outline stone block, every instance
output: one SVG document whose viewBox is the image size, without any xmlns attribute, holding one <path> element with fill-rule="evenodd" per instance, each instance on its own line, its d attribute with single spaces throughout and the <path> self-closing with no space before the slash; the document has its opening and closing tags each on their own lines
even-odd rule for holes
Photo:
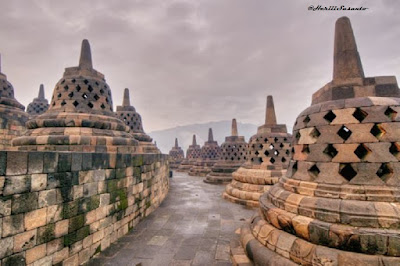
<svg viewBox="0 0 400 266">
<path fill-rule="evenodd" d="M 33 230 L 28 231 L 15 235 L 14 238 L 14 253 L 17 253 L 22 251 L 33 247 L 36 245 L 37 233 L 37 229 L 35 229 Z"/>
<path fill-rule="evenodd" d="M 70 220 L 67 219 L 63 220 L 56 222 L 55 226 L 55 230 L 54 233 L 56 238 L 66 235 L 68 233 L 69 225 L 69 221 Z"/>
<path fill-rule="evenodd" d="M 23 214 L 19 214 L 17 215 L 13 215 L 4 217 L 3 220 L 3 237 L 12 236 L 10 235 L 15 235 L 24 231 L 24 216 Z"/>
<path fill-rule="evenodd" d="M 58 159 L 58 153 L 50 152 L 45 152 L 44 154 L 43 163 L 44 167 L 43 168 L 44 173 L 53 173 L 57 171 Z"/>
<path fill-rule="evenodd" d="M 2 260 L 2 265 L 18 266 L 22 266 L 26 265 L 25 257 L 23 252 L 15 254 L 14 254 Z M 34 266 L 36 266 L 35 264 Z"/>
<path fill-rule="evenodd" d="M 54 205 L 47 207 L 47 223 L 53 223 L 58 221 L 62 219 L 63 213 L 63 205 L 61 204 L 59 205 Z"/>
<path fill-rule="evenodd" d="M 82 170 L 82 154 L 80 153 L 73 153 L 71 159 L 71 171 L 78 171 Z"/>
<path fill-rule="evenodd" d="M 58 162 L 58 172 L 70 172 L 71 170 L 72 161 L 72 157 L 71 153 L 59 153 Z"/>
<path fill-rule="evenodd" d="M 49 242 L 55 239 L 55 224 L 53 223 L 51 223 L 37 229 L 38 230 L 37 235 L 37 244 L 41 244 Z"/>
<path fill-rule="evenodd" d="M 28 170 L 28 153 L 26 152 L 8 152 L 7 155 L 7 162 L 6 175 L 23 175 L 27 174 Z"/>
<path fill-rule="evenodd" d="M 13 237 L 10 237 L 6 238 L 0 239 L 0 258 L 3 258 L 12 254 L 13 252 L 13 246 L 14 244 Z"/>
<path fill-rule="evenodd" d="M 53 254 L 58 251 L 62 250 L 64 246 L 63 245 L 63 239 L 61 238 L 57 238 L 59 239 L 55 239 L 47 243 L 47 249 L 46 254 L 49 255 Z"/>
<path fill-rule="evenodd" d="M 365 124 L 349 124 L 345 126 L 352 132 L 352 133 L 348 139 L 347 138 L 346 143 L 355 143 L 360 144 L 358 143 L 373 142 L 378 142 L 379 140 L 374 136 L 370 133 L 371 130 L 374 125 L 375 124 L 369 123 Z"/>
<path fill-rule="evenodd" d="M 25 230 L 31 230 L 38 227 L 43 226 L 46 224 L 47 220 L 47 208 L 44 208 L 36 210 L 26 213 L 24 218 L 25 224 Z"/>
<path fill-rule="evenodd" d="M 87 183 L 83 185 L 83 193 L 84 197 L 89 197 L 97 194 L 98 190 L 98 184 L 97 182 L 93 182 L 91 183 Z"/>
<path fill-rule="evenodd" d="M 54 252 L 53 259 L 53 264 L 57 264 L 60 263 L 68 258 L 69 253 L 69 249 L 70 248 L 66 247 L 61 250 L 55 253 Z M 65 261 L 65 265 L 79 265 L 77 264 L 73 264 L 74 261 L 72 260 L 73 261 L 67 260 L 69 261 Z"/>
<path fill-rule="evenodd" d="M 51 190 L 47 190 L 41 191 L 39 193 L 39 208 L 41 208 L 46 207 L 51 205 L 55 205 L 58 203 L 57 200 L 57 190 L 55 189 L 49 189 Z"/>
<path fill-rule="evenodd" d="M 31 191 L 40 191 L 46 189 L 47 185 L 47 174 L 32 174 L 31 177 Z"/>
<path fill-rule="evenodd" d="M 41 244 L 43 245 L 36 246 L 33 248 L 26 251 L 26 263 L 29 264 L 34 262 L 46 256 L 46 244 Z"/>
<path fill-rule="evenodd" d="M 75 231 L 81 228 L 85 225 L 85 216 L 83 214 L 70 218 L 69 223 L 69 227 L 68 232 L 70 233 Z"/>
<path fill-rule="evenodd" d="M 82 170 L 92 170 L 92 154 L 90 153 L 83 153 L 82 156 Z"/>
<path fill-rule="evenodd" d="M 28 173 L 36 174 L 43 173 L 43 153 L 41 152 L 33 152 L 33 151 L 28 153 Z"/>
<path fill-rule="evenodd" d="M 331 123 L 331 125 L 335 125 L 340 124 L 340 125 L 345 124 L 356 124 L 360 123 L 353 115 L 356 109 L 354 108 L 345 108 L 347 109 L 334 110 L 333 112 L 336 116 L 334 120 Z"/>
<path fill-rule="evenodd" d="M 3 151 L 0 151 L 0 176 L 4 176 L 6 174 L 7 160 L 7 152 Z"/>
<path fill-rule="evenodd" d="M 12 201 L 12 214 L 26 213 L 27 212 L 34 210 L 38 208 L 38 192 L 33 192 L 29 193 L 19 194 L 13 196 Z"/>
<path fill-rule="evenodd" d="M 3 192 L 3 196 L 14 195 L 12 194 L 22 193 L 30 191 L 31 187 L 31 180 L 30 176 L 26 175 L 22 175 L 20 176 L 6 176 L 5 181 Z"/>
<path fill-rule="evenodd" d="M 11 213 L 11 200 L 0 200 L 0 216 L 9 216 Z"/>
</svg>

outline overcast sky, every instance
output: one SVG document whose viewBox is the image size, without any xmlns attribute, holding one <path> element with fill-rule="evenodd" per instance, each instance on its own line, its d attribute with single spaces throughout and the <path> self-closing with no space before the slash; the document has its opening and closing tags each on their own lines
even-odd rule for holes
<svg viewBox="0 0 400 266">
<path fill-rule="evenodd" d="M 344 14 L 351 19 L 366 76 L 389 75 L 400 76 L 400 1 L 394 0 L 344 1 L 264 0 L 178 0 L 174 1 L 150 0 L 133 1 L 119 0 L 71 0 L 67 1 L 39 0 L 33 1 L 13 0 L 0 2 L 0 52 L 2 56 L 2 71 L 14 86 L 16 98 L 25 106 L 37 95 L 40 82 L 45 85 L 46 98 L 50 99 L 54 86 L 62 76 L 65 67 L 77 66 L 81 40 L 87 37 L 91 45 L 94 68 L 103 73 L 112 90 L 114 105 L 121 105 L 124 88 L 130 88 L 131 102 L 142 116 L 146 132 L 188 124 L 237 118 L 241 122 L 259 125 L 264 122 L 265 98 L 271 93 L 274 97 L 278 121 L 292 126 L 297 115 L 311 103 L 311 94 L 332 79 L 334 22 Z M 362 6 L 368 7 L 368 11 L 327 11 L 311 12 L 306 9 L 311 4 Z"/>
</svg>

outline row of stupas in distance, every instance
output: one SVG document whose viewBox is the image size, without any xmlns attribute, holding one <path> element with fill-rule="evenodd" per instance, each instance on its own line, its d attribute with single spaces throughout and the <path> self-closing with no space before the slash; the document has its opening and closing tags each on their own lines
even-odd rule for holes
<svg viewBox="0 0 400 266">
<path fill-rule="evenodd" d="M 274 105 L 272 96 L 268 96 L 265 120 L 265 124 L 259 127 L 257 134 L 250 138 L 249 144 L 246 143 L 244 137 L 238 135 L 236 118 L 232 120 L 231 132 L 231 136 L 227 136 L 224 143 L 219 147 L 217 142 L 213 140 L 212 130 L 210 127 L 208 139 L 202 148 L 197 144 L 195 135 L 193 135 L 193 142 L 187 150 L 187 155 L 185 159 L 183 151 L 178 145 L 177 139 L 175 139 L 175 146 L 170 150 L 171 162 L 171 168 L 179 172 L 187 172 L 191 175 L 196 176 L 205 176 L 204 182 L 216 184 L 229 183 L 224 194 L 224 198 L 233 202 L 253 207 L 258 206 L 258 198 L 274 184 L 278 181 L 278 178 L 284 175 L 288 166 L 291 153 L 291 135 L 287 133 L 286 125 L 277 124 Z"/>
<path fill-rule="evenodd" d="M 28 106 L 26 114 L 23 106 L 14 97 L 14 89 L 0 69 L 0 123 L 0 149 L 67 151 L 65 150 L 92 152 L 125 152 L 160 153 L 157 147 L 152 143 L 152 139 L 144 132 L 141 117 L 136 111 L 134 107 L 130 105 L 129 90 L 125 88 L 122 106 L 117 106 L 117 111 L 113 112 L 111 91 L 102 74 L 93 68 L 91 50 L 88 40 L 82 40 L 80 60 L 77 67 L 66 68 L 63 76 L 55 87 L 50 105 L 45 98 L 43 85 L 40 85 L 38 97 L 33 100 Z"/>
<path fill-rule="evenodd" d="M 399 243 L 400 229 L 400 161 L 400 92 L 395 76 L 365 77 L 350 21 L 346 16 L 336 20 L 335 30 L 333 79 L 312 95 L 312 104 L 297 117 L 293 130 L 293 152 L 286 175 L 279 178 L 278 182 L 259 198 L 259 212 L 239 230 L 241 246 L 231 245 L 231 255 L 235 265 L 243 265 L 250 260 L 257 265 L 400 265 L 400 247 Z"/>
</svg>

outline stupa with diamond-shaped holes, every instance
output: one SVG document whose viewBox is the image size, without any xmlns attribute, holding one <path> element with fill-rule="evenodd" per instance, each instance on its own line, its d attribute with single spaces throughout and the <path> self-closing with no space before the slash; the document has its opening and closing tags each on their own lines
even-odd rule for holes
<svg viewBox="0 0 400 266">
<path fill-rule="evenodd" d="M 177 169 L 184 158 L 184 152 L 181 147 L 179 147 L 177 138 L 175 138 L 175 144 L 169 152 L 170 160 L 169 159 L 169 164 L 171 169 Z"/>
<path fill-rule="evenodd" d="M 41 150 L 99 152 L 138 152 L 138 142 L 129 131 L 129 129 L 120 119 L 116 118 L 113 112 L 111 91 L 104 78 L 104 75 L 93 69 L 92 60 L 89 42 L 83 39 L 81 50 L 81 54 L 78 68 L 74 67 L 66 68 L 63 76 L 60 81 L 56 84 L 49 109 L 44 113 L 30 120 L 26 123 L 27 131 L 24 135 L 13 140 L 13 145 L 18 147 L 19 150 Z"/>
<path fill-rule="evenodd" d="M 201 151 L 200 145 L 197 145 L 196 136 L 197 135 L 193 135 L 192 143 L 193 144 L 189 146 L 186 152 L 186 157 L 180 164 L 177 170 L 175 171 L 180 172 L 188 172 L 190 169 L 194 164 L 199 157 L 200 157 Z"/>
<path fill-rule="evenodd" d="M 152 138 L 144 132 L 142 121 L 142 119 L 139 113 L 137 113 L 135 107 L 130 104 L 129 88 L 124 89 L 123 101 L 122 106 L 117 106 L 116 116 L 123 121 L 129 128 L 135 139 L 139 141 L 139 145 L 144 153 L 160 153 L 160 152 L 156 145 L 152 143 Z"/>
<path fill-rule="evenodd" d="M 27 107 L 27 113 L 28 113 L 30 117 L 34 117 L 43 113 L 49 108 L 49 104 L 47 99 L 45 97 L 43 84 L 41 84 L 39 90 L 38 97 L 33 100 Z"/>
<path fill-rule="evenodd" d="M 209 128 L 208 136 L 208 140 L 203 144 L 205 145 L 201 148 L 201 152 L 200 156 L 195 163 L 191 168 L 189 172 L 189 175 L 196 176 L 205 176 L 211 171 L 211 167 L 219 160 L 221 152 L 221 149 L 217 141 L 214 141 L 213 136 L 212 128 Z"/>
<path fill-rule="evenodd" d="M 294 152 L 286 177 L 282 177 L 279 182 L 260 198 L 260 213 L 241 229 L 241 241 L 248 255 L 258 265 L 400 265 L 400 247 L 399 243 L 400 227 L 400 161 L 400 93 L 395 76 L 365 77 L 350 22 L 346 16 L 336 21 L 335 35 L 333 80 L 312 95 L 312 105 L 299 115 L 294 126 Z"/>
<path fill-rule="evenodd" d="M 224 143 L 221 144 L 221 152 L 220 159 L 212 166 L 211 171 L 204 180 L 204 182 L 209 183 L 229 183 L 232 179 L 232 173 L 236 170 L 246 161 L 247 157 L 248 144 L 245 141 L 244 136 L 238 136 L 238 133 L 236 119 L 233 118 L 231 128 L 231 136 L 227 136 Z"/>
<path fill-rule="evenodd" d="M 10 149 L 12 139 L 16 137 L 21 135 L 25 130 L 25 124 L 28 119 L 28 115 L 24 111 L 25 107 L 15 99 L 14 94 L 14 89 L 11 83 L 7 80 L 7 76 L 1 72 L 1 56 L 0 59 L 0 149 Z"/>
<path fill-rule="evenodd" d="M 277 124 L 273 99 L 272 96 L 268 96 L 265 118 L 265 124 L 259 127 L 257 134 L 251 137 L 249 143 L 249 149 L 248 160 L 236 171 L 232 174 L 233 178 L 232 182 L 226 186 L 226 190 L 223 195 L 224 198 L 232 202 L 253 207 L 259 206 L 259 198 L 264 192 L 268 191 L 271 186 L 276 183 L 280 177 L 285 175 L 288 166 L 291 153 L 291 148 L 290 144 L 292 137 L 287 132 L 287 128 L 285 124 Z"/>
</svg>

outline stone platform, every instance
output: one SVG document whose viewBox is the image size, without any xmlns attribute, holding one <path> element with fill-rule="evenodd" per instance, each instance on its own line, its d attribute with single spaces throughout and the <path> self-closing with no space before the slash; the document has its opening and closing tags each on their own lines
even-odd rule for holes
<svg viewBox="0 0 400 266">
<path fill-rule="evenodd" d="M 162 204 L 143 221 L 138 224 L 131 233 L 125 236 L 95 258 L 90 265 L 136 265 L 140 262 L 142 266 L 153 265 L 231 265 L 229 250 L 231 243 L 238 243 L 239 238 L 235 231 L 247 220 L 252 217 L 254 211 L 239 205 L 224 201 L 221 196 L 224 186 L 211 186 L 204 183 L 200 178 L 182 173 L 175 172 L 170 184 L 170 191 Z"/>
</svg>

